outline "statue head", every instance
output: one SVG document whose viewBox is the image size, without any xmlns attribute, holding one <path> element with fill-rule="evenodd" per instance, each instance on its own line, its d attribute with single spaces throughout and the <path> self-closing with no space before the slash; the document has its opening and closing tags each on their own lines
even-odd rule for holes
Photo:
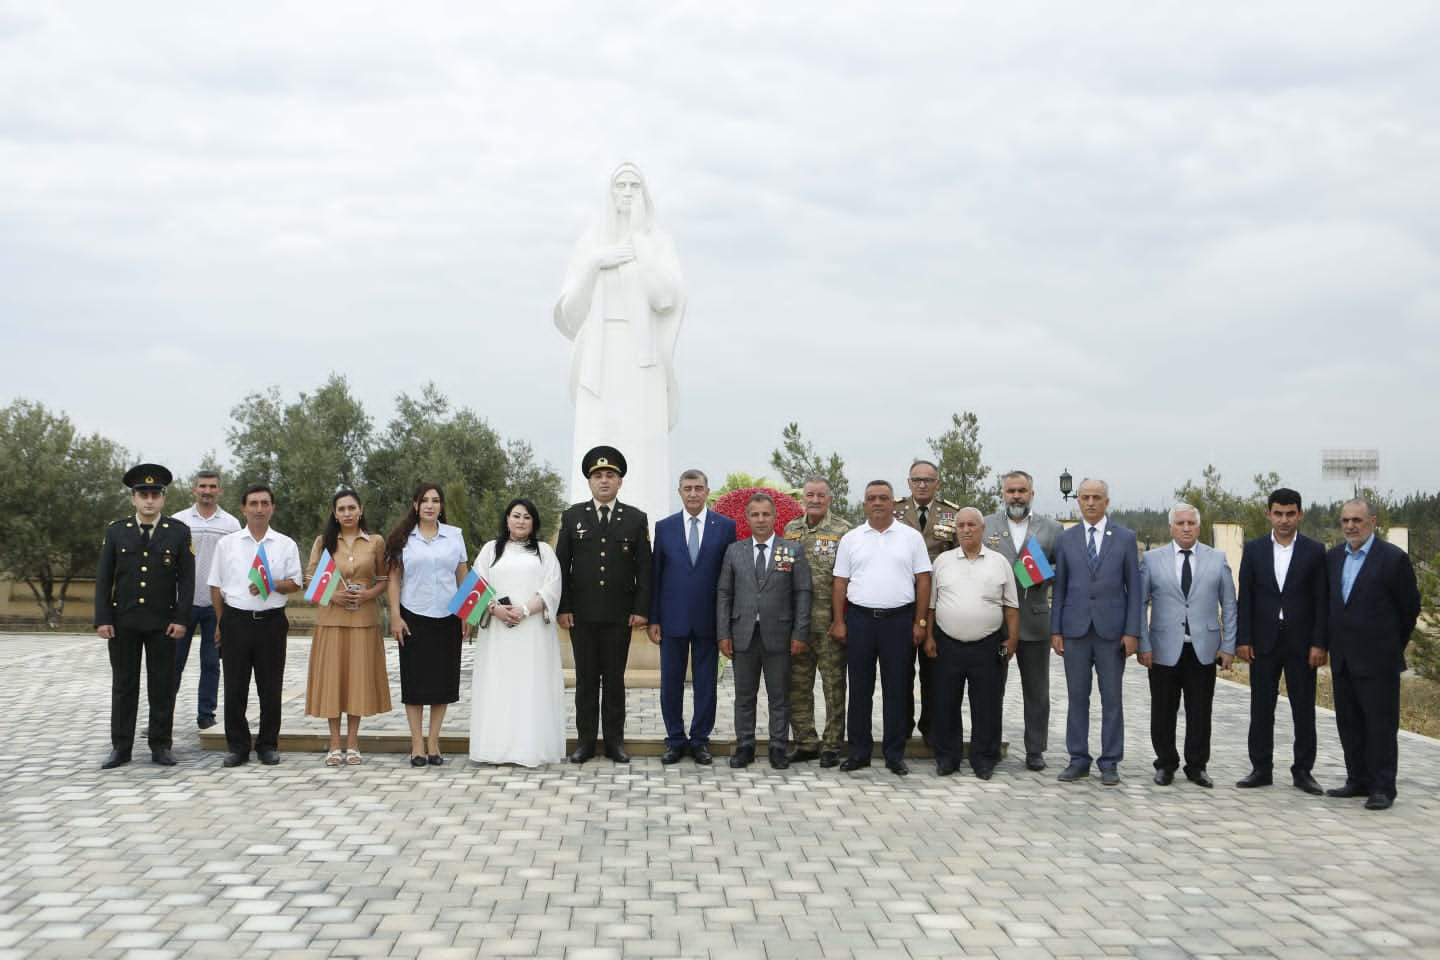
<svg viewBox="0 0 1440 960">
<path fill-rule="evenodd" d="M 648 231 L 652 225 L 653 207 L 640 169 L 634 163 L 624 162 L 617 167 L 610 177 L 609 196 L 604 206 L 606 214 L 605 219 L 612 236 L 618 233 Z"/>
</svg>

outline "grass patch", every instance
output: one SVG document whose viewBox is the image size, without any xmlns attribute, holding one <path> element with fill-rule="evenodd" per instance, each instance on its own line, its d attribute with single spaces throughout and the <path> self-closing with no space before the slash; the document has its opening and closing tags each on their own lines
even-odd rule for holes
<svg viewBox="0 0 1440 960">
<path fill-rule="evenodd" d="M 1407 672 L 1401 679 L 1400 702 L 1400 724 L 1403 729 L 1434 738 L 1440 738 L 1440 684 Z M 1333 687 L 1328 668 L 1322 668 L 1317 679 L 1317 706 L 1334 709 Z M 1248 664 L 1237 659 L 1230 669 L 1217 671 L 1220 678 L 1249 685 Z M 1282 696 L 1286 694 L 1285 682 L 1282 676 L 1280 690 Z"/>
</svg>

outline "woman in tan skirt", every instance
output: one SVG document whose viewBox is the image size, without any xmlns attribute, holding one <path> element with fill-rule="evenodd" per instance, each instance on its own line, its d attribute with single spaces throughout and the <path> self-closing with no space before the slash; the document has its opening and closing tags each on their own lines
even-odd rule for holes
<svg viewBox="0 0 1440 960">
<path fill-rule="evenodd" d="M 358 749 L 359 718 L 387 712 L 391 709 L 378 599 L 388 586 L 383 539 L 367 530 L 361 503 L 354 490 L 342 489 L 332 499 L 332 514 L 321 536 L 314 541 L 306 571 L 307 581 L 314 576 L 322 554 L 328 549 L 334 560 L 339 583 L 328 605 L 320 606 L 312 643 L 307 684 L 306 715 L 326 718 L 329 722 L 329 750 L 325 762 L 328 766 L 357 765 L 364 761 Z M 345 750 L 341 751 L 340 714 L 347 715 Z"/>
</svg>

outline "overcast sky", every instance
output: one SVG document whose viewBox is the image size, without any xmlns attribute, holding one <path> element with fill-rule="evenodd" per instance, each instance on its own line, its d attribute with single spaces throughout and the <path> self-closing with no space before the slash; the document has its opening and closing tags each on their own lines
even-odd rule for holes
<svg viewBox="0 0 1440 960">
<path fill-rule="evenodd" d="M 1157 506 L 1210 462 L 1238 489 L 1264 470 L 1323 500 L 1345 489 L 1319 477 L 1322 448 L 1379 448 L 1383 491 L 1440 489 L 1440 8 L 1432 2 L 869 4 L 130 3 L 0 3 L 0 308 L 6 357 L 0 399 L 32 398 L 182 473 L 224 446 L 230 409 L 249 392 L 277 384 L 288 399 L 340 372 L 382 428 L 397 396 L 430 381 L 567 474 L 572 420 L 566 385 L 570 347 L 550 320 L 570 248 L 597 209 L 610 171 L 623 158 L 639 163 L 686 274 L 690 303 L 678 350 L 681 418 L 671 437 L 671 467 L 763 473 L 789 419 L 824 452 L 839 450 L 857 487 L 875 476 L 897 481 L 959 409 L 978 413 L 987 463 L 1033 471 L 1048 513 L 1058 472 L 1108 477 L 1116 505 Z"/>
</svg>

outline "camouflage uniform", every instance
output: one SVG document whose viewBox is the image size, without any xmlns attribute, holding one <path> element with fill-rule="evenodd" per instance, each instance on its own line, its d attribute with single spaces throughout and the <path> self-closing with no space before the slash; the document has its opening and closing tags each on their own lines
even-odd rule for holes
<svg viewBox="0 0 1440 960">
<path fill-rule="evenodd" d="M 955 518 L 961 506 L 936 495 L 928 505 L 925 528 L 921 531 L 917 504 L 909 496 L 896 499 L 894 513 L 896 520 L 922 533 L 931 562 L 941 553 L 955 547 Z M 912 722 L 928 743 L 932 719 L 928 713 L 928 691 L 933 660 L 925 655 L 922 647 L 916 647 L 917 676 L 921 692 L 920 712 L 917 720 L 912 696 L 909 713 Z"/>
<path fill-rule="evenodd" d="M 804 653 L 792 656 L 790 696 L 792 743 L 796 750 L 816 750 L 839 753 L 844 746 L 846 703 L 846 654 L 844 645 L 827 634 L 831 624 L 833 570 L 841 537 L 851 529 L 851 525 L 833 513 L 829 513 L 817 524 L 811 525 L 803 515 L 789 522 L 782 533 L 786 539 L 800 541 L 811 571 L 813 592 L 809 642 Z M 814 690 L 817 665 L 820 673 L 826 709 L 825 733 L 822 741 L 815 728 Z"/>
</svg>

